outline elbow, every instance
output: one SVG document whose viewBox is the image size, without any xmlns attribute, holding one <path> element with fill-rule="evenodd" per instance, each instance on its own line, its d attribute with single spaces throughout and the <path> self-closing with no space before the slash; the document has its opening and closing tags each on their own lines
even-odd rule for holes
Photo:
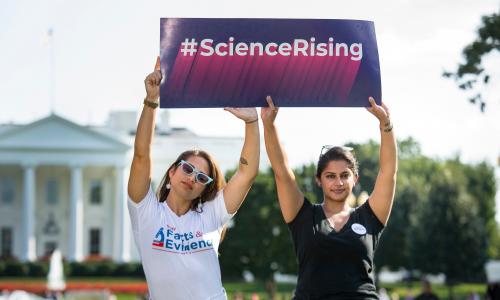
<svg viewBox="0 0 500 300">
<path fill-rule="evenodd" d="M 396 163 L 388 165 L 381 164 L 380 173 L 384 175 L 384 177 L 392 177 L 396 178 L 398 170 L 398 164 Z"/>
<path fill-rule="evenodd" d="M 150 155 L 151 150 L 151 146 L 149 145 L 138 145 L 137 141 L 134 145 L 134 159 L 135 157 L 142 158 L 148 158 Z"/>
<path fill-rule="evenodd" d="M 395 183 L 397 179 L 397 168 L 396 168 L 388 170 L 386 169 L 384 169 L 380 170 L 379 176 L 385 179 L 383 180 L 385 181 Z"/>
<path fill-rule="evenodd" d="M 256 178 L 258 175 L 258 168 L 256 168 L 251 170 L 247 169 L 245 169 L 238 171 L 249 181 L 247 182 L 253 183 Z"/>
<path fill-rule="evenodd" d="M 276 172 L 275 170 L 274 174 L 275 180 L 277 182 L 287 182 L 287 183 L 295 181 L 295 178 L 294 173 L 288 170 L 285 170 L 281 172 L 280 171 Z"/>
<path fill-rule="evenodd" d="M 240 170 L 237 172 L 249 182 L 251 183 L 252 182 L 255 180 L 258 174 L 258 170 Z"/>
<path fill-rule="evenodd" d="M 136 148 L 134 151 L 133 158 L 135 160 L 142 160 L 146 157 L 145 154 L 144 154 L 139 151 L 138 152 Z"/>
<path fill-rule="evenodd" d="M 238 177 L 242 178 L 243 179 L 250 185 L 252 184 L 258 175 L 258 164 L 257 166 L 252 168 L 247 166 L 242 166 L 240 163 L 240 165 L 237 172 Z"/>
<path fill-rule="evenodd" d="M 392 172 L 395 178 L 397 176 L 398 168 L 398 164 L 396 163 L 392 169 Z"/>
<path fill-rule="evenodd" d="M 133 160 L 134 161 L 141 163 L 142 162 L 148 161 L 150 160 L 150 156 L 149 152 L 134 151 Z"/>
</svg>

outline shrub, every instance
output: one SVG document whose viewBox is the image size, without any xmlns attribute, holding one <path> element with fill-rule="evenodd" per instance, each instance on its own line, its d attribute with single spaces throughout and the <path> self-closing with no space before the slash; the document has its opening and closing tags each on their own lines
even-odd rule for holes
<svg viewBox="0 0 500 300">
<path fill-rule="evenodd" d="M 143 268 L 141 263 L 133 263 L 131 264 L 135 265 L 135 270 L 132 276 L 141 278 L 145 278 L 145 276 Z"/>
<path fill-rule="evenodd" d="M 5 267 L 4 274 L 7 276 L 16 277 L 20 277 L 27 276 L 29 270 L 27 264 L 24 264 L 20 262 L 12 260 L 10 260 L 5 262 Z"/>
<path fill-rule="evenodd" d="M 42 277 L 47 276 L 49 269 L 48 263 L 44 262 L 29 262 L 31 263 L 27 263 L 28 273 L 29 277 Z"/>
<path fill-rule="evenodd" d="M 123 277 L 128 277 L 135 276 L 135 274 L 137 267 L 135 264 L 131 263 L 119 263 L 121 264 L 117 264 L 113 274 L 114 276 Z"/>
<path fill-rule="evenodd" d="M 3 276 L 5 276 L 5 263 L 4 261 L 0 261 L 0 277 Z"/>
<path fill-rule="evenodd" d="M 71 271 L 70 276 L 80 277 L 93 276 L 95 275 L 96 268 L 96 264 L 94 263 L 86 263 L 72 262 L 71 264 L 70 262 L 70 267 Z"/>
<path fill-rule="evenodd" d="M 116 264 L 111 262 L 107 262 L 103 261 L 104 262 L 96 263 L 95 264 L 95 272 L 94 276 L 112 276 L 116 268 Z"/>
</svg>

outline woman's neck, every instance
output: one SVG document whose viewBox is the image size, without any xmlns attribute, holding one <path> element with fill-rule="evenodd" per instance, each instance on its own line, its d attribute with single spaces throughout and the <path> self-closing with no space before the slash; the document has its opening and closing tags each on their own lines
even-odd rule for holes
<svg viewBox="0 0 500 300">
<path fill-rule="evenodd" d="M 179 197 L 171 190 L 168 195 L 166 201 L 166 203 L 169 207 L 177 216 L 181 216 L 185 214 L 190 210 L 191 206 L 191 202 L 183 199 Z"/>
<path fill-rule="evenodd" d="M 324 198 L 324 200 L 322 204 L 323 208 L 323 209 L 328 217 L 334 215 L 344 212 L 346 212 L 350 210 L 350 206 L 348 204 L 346 200 L 342 201 L 335 201 L 330 199 Z"/>
</svg>

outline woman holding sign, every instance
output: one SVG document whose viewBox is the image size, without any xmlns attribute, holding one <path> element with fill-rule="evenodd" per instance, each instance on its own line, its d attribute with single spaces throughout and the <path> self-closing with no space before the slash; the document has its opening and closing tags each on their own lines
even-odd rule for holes
<svg viewBox="0 0 500 300">
<path fill-rule="evenodd" d="M 350 208 L 346 201 L 358 179 L 358 166 L 352 152 L 345 148 L 324 146 L 319 157 L 316 174 L 316 181 L 323 191 L 323 204 L 312 204 L 304 197 L 297 184 L 292 170 L 288 164 L 285 152 L 280 143 L 274 122 L 278 112 L 270 97 L 267 97 L 268 107 L 262 109 L 261 116 L 264 127 L 265 146 L 275 175 L 279 202 L 283 216 L 290 229 L 299 265 L 298 281 L 294 299 L 378 299 L 374 282 L 373 255 L 382 231 L 388 220 L 394 197 L 397 167 L 397 151 L 395 138 L 387 107 L 383 104 L 379 107 L 373 98 L 369 97 L 370 107 L 366 109 L 377 118 L 380 123 L 381 142 L 380 151 L 380 168 L 373 192 L 364 204 L 354 209 Z"/>
<path fill-rule="evenodd" d="M 151 189 L 151 147 L 155 125 L 155 113 L 159 103 L 159 88 L 162 76 L 158 57 L 154 72 L 148 75 L 145 80 L 146 96 L 135 139 L 133 158 L 128 186 L 129 199 L 128 204 L 135 241 L 140 254 L 150 293 L 151 299 L 227 299 L 221 281 L 220 267 L 218 260 L 218 248 L 224 227 L 243 202 L 258 172 L 259 154 L 259 139 L 258 116 L 255 108 L 224 108 L 245 123 L 245 139 L 237 171 L 227 184 L 217 165 L 209 154 L 201 150 L 189 150 L 181 153 L 168 169 L 156 193 Z"/>
</svg>

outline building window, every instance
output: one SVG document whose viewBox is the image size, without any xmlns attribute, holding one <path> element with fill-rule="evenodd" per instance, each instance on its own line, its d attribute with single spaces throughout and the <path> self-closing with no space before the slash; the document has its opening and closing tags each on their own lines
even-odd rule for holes
<svg viewBox="0 0 500 300">
<path fill-rule="evenodd" d="M 51 241 L 45 243 L 45 256 L 50 256 L 56 250 L 57 246 L 57 242 Z"/>
<path fill-rule="evenodd" d="M 90 229 L 90 235 L 89 254 L 92 255 L 98 255 L 100 254 L 101 240 L 101 230 L 97 228 L 94 228 Z"/>
<path fill-rule="evenodd" d="M 14 200 L 15 192 L 15 183 L 13 179 L 11 178 L 3 178 L 1 179 L 0 180 L 0 195 L 1 203 L 6 204 L 12 204 Z"/>
<path fill-rule="evenodd" d="M 11 257 L 13 252 L 12 250 L 13 244 L 13 232 L 12 228 L 8 227 L 3 227 L 1 230 L 1 256 L 4 257 Z"/>
<path fill-rule="evenodd" d="M 47 235 L 55 235 L 59 234 L 60 230 L 53 212 L 50 212 L 48 218 L 48 219 L 43 228 L 43 233 Z"/>
<path fill-rule="evenodd" d="M 93 204 L 101 204 L 102 202 L 102 181 L 100 180 L 92 180 L 90 183 L 90 203 Z"/>
<path fill-rule="evenodd" d="M 59 189 L 58 182 L 54 179 L 49 179 L 46 184 L 46 200 L 48 204 L 56 204 L 59 202 L 59 198 L 58 195 Z"/>
</svg>

